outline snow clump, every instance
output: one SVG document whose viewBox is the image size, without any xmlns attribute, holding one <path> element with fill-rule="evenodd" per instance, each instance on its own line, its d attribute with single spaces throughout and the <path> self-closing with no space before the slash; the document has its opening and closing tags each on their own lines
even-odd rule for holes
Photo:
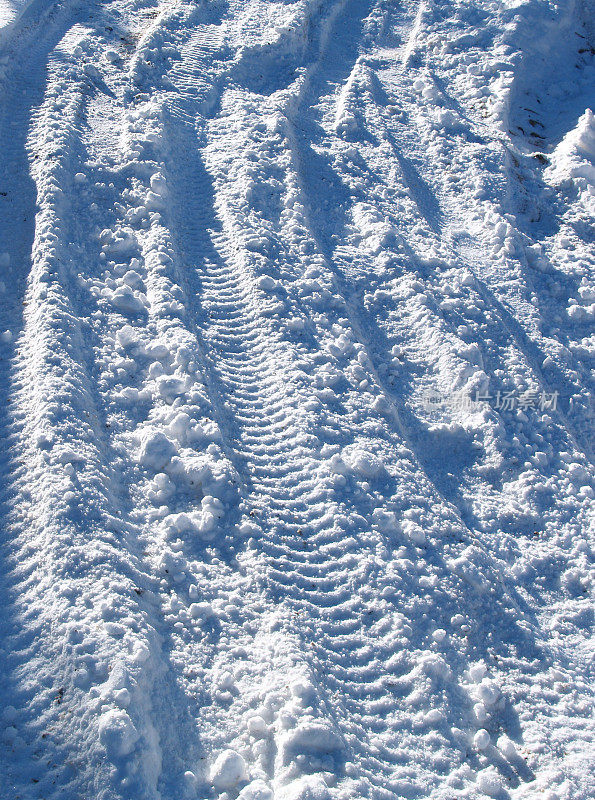
<svg viewBox="0 0 595 800">
<path fill-rule="evenodd" d="M 127 712 L 121 709 L 111 709 L 102 715 L 99 724 L 99 737 L 101 742 L 107 750 L 108 756 L 112 759 L 121 758 L 130 754 L 139 738 L 139 735 L 130 717 Z"/>
<path fill-rule="evenodd" d="M 232 789 L 247 779 L 247 773 L 245 761 L 239 753 L 231 749 L 227 749 L 220 753 L 211 768 L 210 779 L 213 785 L 220 790 L 228 790 Z"/>
</svg>

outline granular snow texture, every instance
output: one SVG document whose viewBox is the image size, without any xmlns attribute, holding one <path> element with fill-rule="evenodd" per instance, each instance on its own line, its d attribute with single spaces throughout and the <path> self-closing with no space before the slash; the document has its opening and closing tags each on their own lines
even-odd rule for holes
<svg viewBox="0 0 595 800">
<path fill-rule="evenodd" d="M 595 305 L 595 10 L 592 0 L 3 0 L 0 4 L 0 735 L 0 800 L 587 800 L 595 787 L 593 540 L 593 369 Z"/>
</svg>

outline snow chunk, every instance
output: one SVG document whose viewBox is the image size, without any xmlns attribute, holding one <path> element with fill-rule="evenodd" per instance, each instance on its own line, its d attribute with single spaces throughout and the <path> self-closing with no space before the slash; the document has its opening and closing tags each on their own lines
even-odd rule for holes
<svg viewBox="0 0 595 800">
<path fill-rule="evenodd" d="M 490 735 L 488 731 L 484 729 L 480 729 L 475 735 L 473 741 L 474 746 L 477 750 L 482 751 L 488 747 L 490 743 Z"/>
<path fill-rule="evenodd" d="M 329 800 L 330 794 L 327 787 L 321 777 L 314 776 L 306 776 L 292 783 L 279 793 L 279 800 Z"/>
<path fill-rule="evenodd" d="M 162 471 L 176 453 L 176 448 L 163 432 L 155 430 L 150 430 L 142 439 L 138 458 L 139 463 L 158 472 Z"/>
<path fill-rule="evenodd" d="M 452 571 L 471 585 L 478 591 L 485 591 L 489 583 L 489 576 L 485 574 L 485 569 L 482 569 L 484 558 L 483 551 L 472 545 L 464 549 L 458 558 L 449 560 L 447 564 Z"/>
<path fill-rule="evenodd" d="M 145 355 L 158 361 L 162 361 L 169 358 L 171 355 L 169 348 L 165 343 L 159 340 L 153 340 L 145 345 L 144 350 Z"/>
<path fill-rule="evenodd" d="M 242 756 L 232 749 L 228 749 L 220 753 L 212 766 L 210 776 L 210 780 L 217 789 L 222 790 L 232 789 L 239 783 L 247 779 L 247 774 L 246 765 Z"/>
<path fill-rule="evenodd" d="M 162 196 L 166 196 L 168 192 L 166 180 L 162 173 L 158 172 L 153 174 L 150 181 L 151 189 L 155 194 Z"/>
<path fill-rule="evenodd" d="M 218 520 L 223 518 L 225 511 L 222 503 L 216 498 L 209 495 L 202 498 L 200 511 L 182 512 L 169 515 L 166 520 L 166 526 L 180 533 L 196 533 L 205 539 L 210 540 L 217 525 Z"/>
<path fill-rule="evenodd" d="M 385 470 L 384 465 L 378 456 L 366 450 L 358 448 L 346 454 L 343 454 L 343 461 L 352 473 L 359 477 L 366 479 L 379 477 Z"/>
<path fill-rule="evenodd" d="M 400 524 L 404 535 L 413 543 L 418 546 L 426 543 L 427 538 L 425 532 L 418 523 L 411 520 L 405 520 Z"/>
<path fill-rule="evenodd" d="M 395 513 L 391 511 L 387 511 L 381 508 L 377 508 L 372 511 L 372 516 L 376 525 L 381 532 L 388 534 L 394 533 L 398 529 L 398 525 Z"/>
<path fill-rule="evenodd" d="M 271 276 L 267 275 L 262 275 L 258 280 L 258 285 L 262 290 L 266 292 L 273 291 L 277 286 L 277 282 Z"/>
<path fill-rule="evenodd" d="M 127 285 L 120 285 L 111 295 L 111 303 L 119 310 L 127 314 L 137 314 L 143 311 L 145 307 L 142 297 L 139 293 L 134 291 Z"/>
<path fill-rule="evenodd" d="M 430 709 L 424 716 L 424 722 L 429 725 L 437 725 L 441 723 L 446 719 L 443 713 L 440 709 Z"/>
<path fill-rule="evenodd" d="M 102 231 L 99 238 L 103 245 L 103 250 L 108 254 L 114 256 L 122 256 L 120 257 L 130 256 L 132 251 L 137 247 L 137 241 L 134 232 L 131 228 L 123 228 L 113 231 L 106 229 Z"/>
<path fill-rule="evenodd" d="M 194 602 L 189 606 L 188 611 L 192 619 L 199 620 L 197 619 L 204 620 L 214 615 L 214 611 L 210 603 L 206 602 Z"/>
<path fill-rule="evenodd" d="M 159 505 L 167 502 L 175 492 L 175 485 L 170 479 L 168 475 L 164 473 L 157 473 L 153 479 L 151 487 L 148 491 L 148 497 L 154 504 Z"/>
<path fill-rule="evenodd" d="M 171 404 L 177 397 L 181 396 L 186 392 L 188 385 L 187 377 L 182 378 L 174 375 L 163 375 L 158 378 L 157 383 L 159 393 L 166 403 Z"/>
<path fill-rule="evenodd" d="M 487 668 L 483 662 L 477 662 L 470 667 L 468 671 L 470 677 L 475 683 L 479 683 L 486 676 L 487 672 Z"/>
<path fill-rule="evenodd" d="M 515 746 L 511 739 L 504 734 L 498 738 L 497 742 L 497 746 L 500 751 L 504 757 L 510 761 L 512 761 L 518 758 L 518 754 Z"/>
<path fill-rule="evenodd" d="M 144 203 L 145 207 L 148 211 L 162 211 L 165 209 L 166 205 L 164 198 L 160 195 L 152 191 L 148 191 L 146 195 Z"/>
<path fill-rule="evenodd" d="M 490 767 L 477 774 L 477 787 L 485 794 L 496 799 L 502 792 L 502 784 L 497 772 L 494 768 Z"/>
<path fill-rule="evenodd" d="M 331 754 L 342 749 L 342 743 L 340 738 L 328 725 L 318 721 L 308 721 L 300 724 L 294 729 L 289 731 L 283 736 L 280 748 L 284 765 L 289 764 L 294 757 L 303 753 L 322 753 Z"/>
<path fill-rule="evenodd" d="M 261 779 L 258 779 L 253 781 L 241 790 L 238 796 L 237 800 L 273 800 L 274 795 L 270 787 Z"/>
<path fill-rule="evenodd" d="M 248 730 L 251 736 L 258 738 L 261 738 L 267 735 L 268 727 L 266 722 L 263 717 L 259 715 L 255 715 L 248 720 Z"/>
<path fill-rule="evenodd" d="M 433 117 L 434 127 L 443 131 L 457 131 L 462 129 L 462 118 L 451 109 L 439 108 L 435 108 L 433 112 Z"/>
<path fill-rule="evenodd" d="M 114 701 L 119 707 L 123 709 L 128 707 L 131 700 L 131 696 L 129 690 L 126 688 L 122 688 L 114 691 Z"/>
<path fill-rule="evenodd" d="M 109 757 L 113 759 L 123 757 L 129 754 L 133 749 L 140 736 L 127 712 L 121 709 L 112 709 L 101 716 L 99 724 L 99 739 L 106 749 Z"/>
<path fill-rule="evenodd" d="M 499 689 L 493 681 L 485 677 L 478 686 L 477 689 L 477 694 L 486 707 L 494 706 L 498 701 L 500 699 L 501 693 Z"/>
<path fill-rule="evenodd" d="M 120 346 L 123 348 L 133 347 L 138 345 L 139 339 L 138 334 L 132 326 L 128 325 L 124 325 L 116 334 L 116 338 Z"/>
<path fill-rule="evenodd" d="M 478 722 L 481 724 L 485 723 L 489 717 L 487 710 L 485 706 L 481 701 L 473 706 L 473 711 Z"/>
</svg>

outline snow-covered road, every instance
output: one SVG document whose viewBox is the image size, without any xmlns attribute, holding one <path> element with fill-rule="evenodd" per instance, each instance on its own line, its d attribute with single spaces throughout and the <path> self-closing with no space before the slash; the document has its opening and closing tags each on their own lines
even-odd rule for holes
<svg viewBox="0 0 595 800">
<path fill-rule="evenodd" d="M 595 301 L 595 10 L 591 0 L 1 0 L 0 35 L 0 680 L 0 800 L 480 800 L 589 800 L 595 784 L 593 542 L 593 369 Z"/>
</svg>

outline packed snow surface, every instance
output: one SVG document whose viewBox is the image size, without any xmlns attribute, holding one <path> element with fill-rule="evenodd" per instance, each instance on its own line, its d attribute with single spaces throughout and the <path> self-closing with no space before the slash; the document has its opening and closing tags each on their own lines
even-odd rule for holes
<svg viewBox="0 0 595 800">
<path fill-rule="evenodd" d="M 595 10 L 592 0 L 2 0 L 0 6 L 0 476 L 2 521 L 0 587 L 0 800 L 589 800 L 595 787 L 593 544 L 593 365 L 595 308 Z"/>
</svg>

